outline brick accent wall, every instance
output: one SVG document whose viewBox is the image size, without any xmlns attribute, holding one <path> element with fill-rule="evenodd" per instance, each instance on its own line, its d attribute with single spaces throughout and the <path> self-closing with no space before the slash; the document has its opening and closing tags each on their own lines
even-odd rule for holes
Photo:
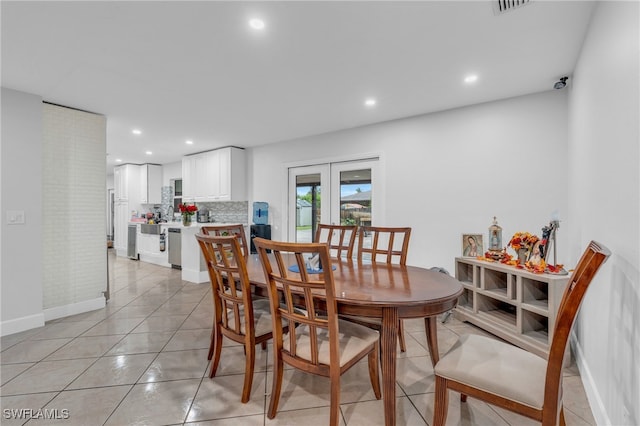
<svg viewBox="0 0 640 426">
<path fill-rule="evenodd" d="M 43 108 L 43 230 L 42 238 L 43 252 L 43 308 L 46 309 L 76 304 L 102 297 L 107 285 L 106 239 L 104 234 L 106 203 L 105 191 L 106 183 L 106 120 L 105 116 L 44 103 Z"/>
</svg>

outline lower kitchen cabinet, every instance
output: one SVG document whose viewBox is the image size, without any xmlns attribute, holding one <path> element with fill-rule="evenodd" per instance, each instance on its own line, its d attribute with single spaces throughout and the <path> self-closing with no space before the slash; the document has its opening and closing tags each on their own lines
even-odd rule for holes
<svg viewBox="0 0 640 426">
<path fill-rule="evenodd" d="M 128 231 L 128 226 L 131 216 L 131 212 L 129 208 L 129 203 L 126 201 L 116 201 L 114 204 L 114 247 L 118 256 L 127 256 Z"/>
<path fill-rule="evenodd" d="M 567 275 L 536 274 L 507 265 L 460 257 L 455 260 L 455 276 L 463 285 L 464 291 L 455 310 L 456 318 L 469 322 L 517 346 L 546 358 L 552 341 L 558 308 L 568 281 Z"/>
<path fill-rule="evenodd" d="M 148 234 L 137 232 L 137 238 L 138 254 L 141 261 L 157 264 L 163 266 L 169 266 L 168 261 L 168 252 L 165 245 L 165 250 L 161 252 L 160 245 L 160 234 Z"/>
</svg>

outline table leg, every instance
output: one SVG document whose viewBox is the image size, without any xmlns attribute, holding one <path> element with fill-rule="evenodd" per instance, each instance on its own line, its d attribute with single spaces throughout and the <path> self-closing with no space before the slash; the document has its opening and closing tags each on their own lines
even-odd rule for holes
<svg viewBox="0 0 640 426">
<path fill-rule="evenodd" d="M 432 364 L 434 367 L 439 360 L 438 344 L 437 337 L 437 320 L 436 316 L 425 317 L 425 327 L 428 347 L 431 356 Z"/>
<path fill-rule="evenodd" d="M 381 356 L 382 378 L 383 383 L 382 390 L 384 407 L 385 421 L 385 426 L 394 426 L 396 419 L 396 353 L 398 329 L 398 313 L 396 308 L 388 307 L 384 307 L 382 313 L 381 338 Z"/>
</svg>

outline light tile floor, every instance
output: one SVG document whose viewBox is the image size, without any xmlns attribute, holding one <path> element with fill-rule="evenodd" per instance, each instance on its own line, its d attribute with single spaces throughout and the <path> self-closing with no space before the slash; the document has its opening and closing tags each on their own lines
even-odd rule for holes
<svg viewBox="0 0 640 426">
<path fill-rule="evenodd" d="M 328 420 L 329 381 L 290 369 L 285 372 L 279 411 L 274 421 L 265 417 L 271 386 L 270 363 L 272 350 L 259 350 L 251 399 L 247 404 L 240 403 L 244 366 L 243 349 L 235 343 L 224 346 L 218 374 L 213 380 L 207 377 L 208 363 L 206 359 L 212 320 L 212 304 L 209 284 L 190 284 L 181 280 L 179 271 L 117 257 L 110 253 L 111 299 L 105 308 L 49 322 L 44 327 L 4 337 L 1 341 L 1 374 L 0 401 L 3 426 L 23 424 L 98 425 L 292 425 L 326 425 Z M 406 321 L 407 352 L 398 354 L 397 401 L 397 425 L 429 425 L 433 415 L 434 381 L 422 320 Z M 342 422 L 346 425 L 381 425 L 383 417 L 383 403 L 373 397 L 365 360 L 343 376 L 341 399 Z M 460 404 L 456 394 L 451 396 L 448 418 L 448 425 L 531 425 L 535 422 L 470 398 L 466 404 Z M 564 371 L 565 412 L 568 425 L 595 425 L 577 369 L 573 366 Z M 440 350 L 445 352 L 461 333 L 485 333 L 479 329 L 451 318 L 446 324 L 439 324 L 438 335 Z M 32 409 L 34 415 L 55 414 L 68 419 L 17 419 L 13 410 Z"/>
</svg>

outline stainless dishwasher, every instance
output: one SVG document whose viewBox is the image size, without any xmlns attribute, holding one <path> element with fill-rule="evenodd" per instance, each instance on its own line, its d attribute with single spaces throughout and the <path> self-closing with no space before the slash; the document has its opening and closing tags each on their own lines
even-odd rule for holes
<svg viewBox="0 0 640 426">
<path fill-rule="evenodd" d="M 181 269 L 181 228 L 169 228 L 168 231 L 168 245 L 169 243 L 168 262 L 171 264 L 172 268 Z"/>
</svg>

